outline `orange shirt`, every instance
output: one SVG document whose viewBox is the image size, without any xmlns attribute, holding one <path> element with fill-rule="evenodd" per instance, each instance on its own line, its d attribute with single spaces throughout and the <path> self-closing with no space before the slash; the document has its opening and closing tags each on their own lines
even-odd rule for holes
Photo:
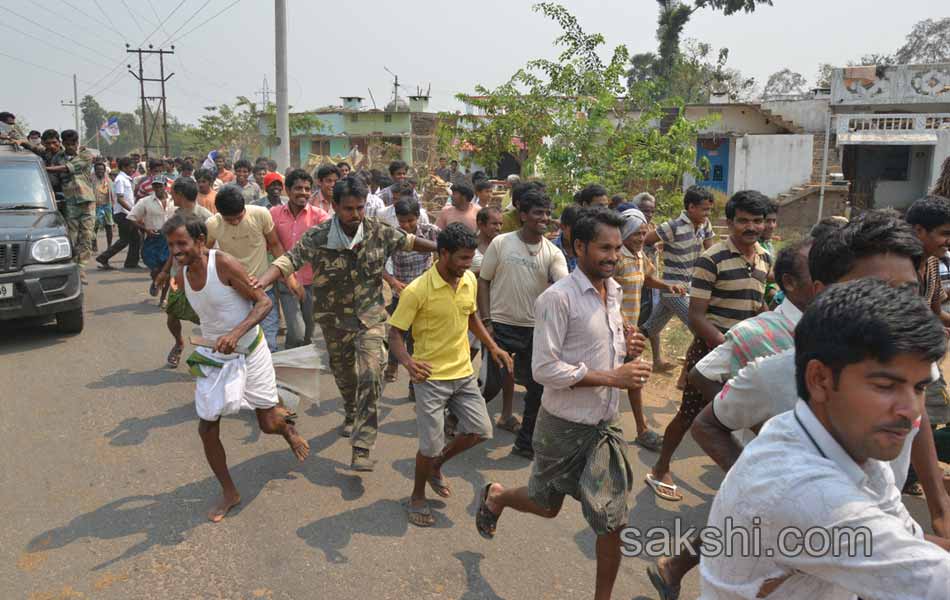
<svg viewBox="0 0 950 600">
<path fill-rule="evenodd" d="M 216 193 L 215 189 L 211 189 L 208 194 L 202 194 L 199 192 L 196 200 L 199 205 L 202 206 L 213 214 L 217 214 L 215 203 Z"/>
</svg>

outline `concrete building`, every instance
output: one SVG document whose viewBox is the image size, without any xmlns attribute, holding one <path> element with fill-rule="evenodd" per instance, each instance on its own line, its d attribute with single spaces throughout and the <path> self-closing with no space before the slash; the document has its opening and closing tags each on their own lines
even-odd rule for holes
<svg viewBox="0 0 950 600">
<path fill-rule="evenodd" d="M 437 114 L 428 111 L 429 96 L 410 96 L 407 101 L 400 98 L 395 102 L 390 102 L 384 109 L 366 108 L 363 103 L 363 97 L 341 97 L 342 106 L 327 107 L 307 112 L 321 120 L 322 128 L 317 130 L 291 132 L 291 164 L 296 167 L 307 165 L 310 155 L 333 156 L 345 156 L 354 148 L 371 160 L 373 168 L 383 168 L 381 157 L 397 157 L 411 164 L 428 164 L 430 151 L 434 151 Z"/>
</svg>

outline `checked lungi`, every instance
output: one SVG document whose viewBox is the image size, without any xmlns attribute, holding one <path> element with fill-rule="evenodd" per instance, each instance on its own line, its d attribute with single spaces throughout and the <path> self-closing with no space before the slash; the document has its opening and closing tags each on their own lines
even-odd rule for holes
<svg viewBox="0 0 950 600">
<path fill-rule="evenodd" d="M 628 497 L 632 489 L 633 474 L 627 454 L 627 447 L 618 417 L 595 425 L 582 424 L 562 419 L 549 413 L 542 406 L 536 424 L 533 439 L 535 456 L 528 486 L 529 498 L 545 508 L 554 508 L 566 494 L 580 501 L 585 519 L 597 535 L 604 535 L 616 531 L 627 523 L 629 511 Z"/>
</svg>

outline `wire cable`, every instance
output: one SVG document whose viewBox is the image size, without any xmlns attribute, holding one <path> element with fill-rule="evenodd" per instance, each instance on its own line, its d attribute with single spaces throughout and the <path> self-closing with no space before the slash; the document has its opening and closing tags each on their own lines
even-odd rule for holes
<svg viewBox="0 0 950 600">
<path fill-rule="evenodd" d="M 20 14 L 5 6 L 0 6 L 0 9 L 4 10 L 18 17 L 39 27 L 44 30 L 64 39 L 71 43 L 87 49 L 95 53 L 101 53 L 100 51 L 76 40 L 68 37 L 45 26 L 31 19 Z"/>
<path fill-rule="evenodd" d="M 15 32 L 43 43 L 46 47 L 54 48 L 63 52 L 73 58 L 80 58 L 85 61 L 100 67 L 109 68 L 106 64 L 93 60 L 77 54 L 74 50 L 62 47 L 55 44 L 48 40 L 17 28 L 0 21 L 0 26 L 11 30 Z"/>
</svg>

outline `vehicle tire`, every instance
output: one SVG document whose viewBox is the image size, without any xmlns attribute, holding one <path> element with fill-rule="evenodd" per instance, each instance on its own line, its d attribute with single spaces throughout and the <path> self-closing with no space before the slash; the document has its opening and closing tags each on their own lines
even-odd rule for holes
<svg viewBox="0 0 950 600">
<path fill-rule="evenodd" d="M 62 333 L 71 334 L 76 334 L 81 333 L 84 327 L 84 318 L 82 308 L 72 310 L 63 312 L 56 314 L 57 329 Z"/>
</svg>

